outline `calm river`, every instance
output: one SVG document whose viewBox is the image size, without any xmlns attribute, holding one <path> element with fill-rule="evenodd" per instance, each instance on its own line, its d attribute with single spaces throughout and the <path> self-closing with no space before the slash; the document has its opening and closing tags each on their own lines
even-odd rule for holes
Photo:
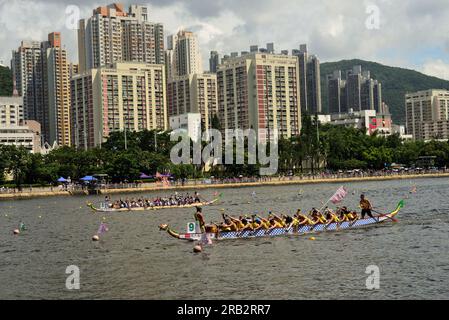
<svg viewBox="0 0 449 320">
<path fill-rule="evenodd" d="M 406 198 L 406 206 L 398 216 L 399 224 L 387 223 L 379 227 L 318 234 L 313 242 L 307 236 L 217 242 L 200 254 L 192 253 L 193 244 L 176 240 L 157 230 L 160 224 L 167 223 L 179 231 L 184 232 L 194 213 L 193 209 L 169 210 L 148 213 L 92 214 L 85 205 L 86 201 L 101 201 L 103 197 L 67 197 L 0 202 L 0 299 L 317 299 L 427 299 L 449 299 L 449 181 L 445 179 L 412 180 L 347 184 L 350 194 L 345 201 L 346 206 L 355 207 L 360 193 L 364 192 L 374 205 L 382 210 L 392 210 L 401 199 Z M 298 208 L 309 209 L 328 199 L 340 185 L 336 184 L 224 189 L 222 203 L 204 210 L 207 221 L 219 220 L 222 208 L 235 215 L 250 213 L 266 214 L 268 210 L 291 213 Z M 70 291 L 66 289 L 66 267 L 74 264 L 80 268 L 80 290 Z M 366 289 L 366 268 L 371 265 L 380 267 L 380 289 L 372 291 Z M 103 235 L 100 242 L 92 242 L 91 238 L 96 232 L 104 216 L 110 231 Z M 29 229 L 16 237 L 11 234 L 21 220 Z M 202 197 L 213 198 L 215 189 L 202 191 Z M 413 185 L 417 185 L 417 194 L 410 194 Z M 165 195 L 160 191 L 149 196 Z M 122 195 L 125 198 L 139 195 Z"/>
</svg>

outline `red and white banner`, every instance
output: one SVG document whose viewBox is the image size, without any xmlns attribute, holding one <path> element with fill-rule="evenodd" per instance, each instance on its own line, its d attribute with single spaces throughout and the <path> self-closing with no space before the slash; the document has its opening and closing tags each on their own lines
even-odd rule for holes
<svg viewBox="0 0 449 320">
<path fill-rule="evenodd" d="M 347 191 L 344 187 L 340 187 L 334 195 L 330 200 L 333 204 L 337 204 L 341 202 L 347 195 Z"/>
</svg>

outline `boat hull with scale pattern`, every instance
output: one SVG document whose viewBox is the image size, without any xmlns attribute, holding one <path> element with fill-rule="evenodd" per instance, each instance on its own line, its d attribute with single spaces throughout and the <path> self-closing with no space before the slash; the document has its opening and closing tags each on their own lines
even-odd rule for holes
<svg viewBox="0 0 449 320">
<path fill-rule="evenodd" d="M 309 234 L 331 231 L 339 231 L 366 227 L 381 224 L 390 221 L 395 221 L 394 217 L 397 215 L 404 205 L 402 200 L 393 212 L 373 218 L 361 219 L 354 222 L 348 222 L 325 224 L 321 224 L 313 226 L 305 226 L 295 229 L 294 227 L 288 228 L 278 228 L 271 230 L 243 231 L 210 233 L 205 234 L 201 233 L 183 234 L 178 233 L 166 225 L 160 227 L 160 230 L 165 231 L 171 236 L 177 239 L 191 241 L 200 241 L 204 239 L 205 235 L 212 240 L 227 240 L 260 238 L 286 236 L 306 235 Z"/>
</svg>

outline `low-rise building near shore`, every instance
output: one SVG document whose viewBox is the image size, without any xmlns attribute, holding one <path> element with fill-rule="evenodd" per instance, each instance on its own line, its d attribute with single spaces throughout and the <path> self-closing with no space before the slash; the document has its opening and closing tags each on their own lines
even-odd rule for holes
<svg viewBox="0 0 449 320">
<path fill-rule="evenodd" d="M 328 115 L 318 115 L 318 119 L 322 124 L 328 123 L 332 125 L 336 125 L 348 127 L 352 127 L 358 129 L 366 130 L 367 134 L 370 135 L 374 134 L 375 132 L 379 135 L 386 136 L 393 134 L 391 116 L 388 111 L 380 113 L 378 113 L 374 110 L 364 110 L 355 112 L 351 110 L 347 113 L 339 113 Z"/>
<path fill-rule="evenodd" d="M 185 131 L 191 139 L 192 141 L 197 142 L 201 141 L 201 113 L 187 113 L 185 114 L 170 117 L 170 129 L 175 130 L 181 129 Z"/>
<path fill-rule="evenodd" d="M 31 120 L 25 121 L 23 103 L 23 97 L 12 96 L 14 97 L 0 97 L 0 145 L 13 145 L 19 147 L 23 147 L 33 153 L 39 153 L 41 149 L 41 127 L 39 123 Z"/>
</svg>

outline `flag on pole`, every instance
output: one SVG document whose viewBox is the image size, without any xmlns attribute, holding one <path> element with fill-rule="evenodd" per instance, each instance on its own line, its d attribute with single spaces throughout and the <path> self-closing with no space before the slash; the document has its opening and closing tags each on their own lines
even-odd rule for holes
<svg viewBox="0 0 449 320">
<path fill-rule="evenodd" d="M 97 234 L 100 235 L 109 231 L 109 229 L 106 224 L 102 223 L 101 223 L 98 230 Z"/>
<path fill-rule="evenodd" d="M 203 233 L 201 237 L 200 243 L 203 245 L 211 245 L 213 244 L 212 242 L 212 238 L 211 240 L 210 234 L 206 233 Z"/>
<path fill-rule="evenodd" d="M 337 190 L 335 194 L 331 197 L 330 201 L 334 204 L 337 204 L 341 202 L 347 195 L 347 191 L 343 186 Z"/>
</svg>

